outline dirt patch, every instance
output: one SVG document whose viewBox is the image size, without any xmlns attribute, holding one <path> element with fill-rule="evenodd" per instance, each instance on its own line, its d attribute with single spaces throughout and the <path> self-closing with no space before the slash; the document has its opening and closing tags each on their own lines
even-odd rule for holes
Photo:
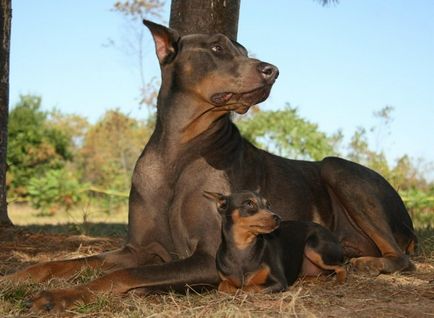
<svg viewBox="0 0 434 318">
<path fill-rule="evenodd" d="M 90 317 L 120 317 L 173 316 L 196 317 L 210 316 L 227 317 L 262 317 L 266 316 L 281 317 L 295 316 L 310 317 L 434 317 L 434 260 L 431 253 L 413 258 L 416 268 L 415 272 L 389 275 L 381 275 L 374 277 L 357 273 L 349 273 L 347 283 L 340 285 L 332 278 L 317 278 L 299 281 L 286 292 L 269 295 L 254 295 L 241 293 L 231 296 L 212 291 L 204 294 L 196 294 L 193 290 L 185 295 L 171 293 L 142 297 L 132 293 L 126 297 L 114 297 L 103 294 L 95 303 L 88 305 L 80 305 L 65 314 L 67 316 Z M 120 247 L 123 242 L 122 238 L 38 233 L 33 233 L 15 227 L 15 229 L 0 229 L 0 274 L 12 272 L 36 262 L 84 256 Z M 0 317 L 32 316 L 22 306 L 23 300 L 40 289 L 71 285 L 76 282 L 49 282 L 51 283 L 20 287 L 2 286 L 0 292 Z"/>
</svg>

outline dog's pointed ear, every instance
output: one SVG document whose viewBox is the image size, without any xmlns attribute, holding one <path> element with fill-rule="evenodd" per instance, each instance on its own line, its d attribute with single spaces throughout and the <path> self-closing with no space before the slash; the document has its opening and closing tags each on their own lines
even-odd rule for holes
<svg viewBox="0 0 434 318">
<path fill-rule="evenodd" d="M 178 50 L 177 43 L 180 37 L 177 31 L 156 23 L 147 20 L 143 20 L 144 25 L 148 27 L 153 37 L 155 43 L 157 56 L 161 65 L 163 65 L 171 62 L 175 56 Z"/>
<path fill-rule="evenodd" d="M 225 211 L 227 207 L 227 198 L 223 194 L 214 192 L 204 191 L 203 190 L 203 195 L 207 198 L 215 202 L 216 202 L 218 211 L 220 213 Z"/>
<path fill-rule="evenodd" d="M 259 184 L 254 192 L 258 194 L 259 195 L 261 190 L 261 186 Z"/>
</svg>

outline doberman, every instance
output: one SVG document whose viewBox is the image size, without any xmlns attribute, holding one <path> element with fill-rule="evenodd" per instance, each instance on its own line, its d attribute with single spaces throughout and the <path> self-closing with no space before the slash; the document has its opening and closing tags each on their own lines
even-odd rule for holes
<svg viewBox="0 0 434 318">
<path fill-rule="evenodd" d="M 339 243 L 332 233 L 320 225 L 312 222 L 294 221 L 281 221 L 280 217 L 271 211 L 269 203 L 256 192 L 243 191 L 229 195 L 205 191 L 204 196 L 216 202 L 217 208 L 222 217 L 221 243 L 217 253 L 216 260 L 217 269 L 221 280 L 218 289 L 224 292 L 233 294 L 239 289 L 249 292 L 274 292 L 283 291 L 293 284 L 298 277 L 319 275 L 325 273 L 335 272 L 338 283 L 343 283 L 346 278 L 346 272 L 343 251 Z"/>
<path fill-rule="evenodd" d="M 224 193 L 259 188 L 284 220 L 312 220 L 331 230 L 342 244 L 346 257 L 355 259 L 351 262 L 356 268 L 388 273 L 406 269 L 411 264 L 406 254 L 414 250 L 416 240 L 411 219 L 400 197 L 387 181 L 374 171 L 353 162 L 333 157 L 326 158 L 319 162 L 289 160 L 258 149 L 242 137 L 231 119 L 231 111 L 241 114 L 267 98 L 278 75 L 278 69 L 273 65 L 248 57 L 245 47 L 221 34 L 208 35 L 200 34 L 180 36 L 177 31 L 149 21 L 143 21 L 152 33 L 162 74 L 162 83 L 157 102 L 156 128 L 137 162 L 133 172 L 129 203 L 128 235 L 126 245 L 118 250 L 84 258 L 37 264 L 4 278 L 8 280 L 23 281 L 27 279 L 37 282 L 48 280 L 52 277 L 70 277 L 84 267 L 99 268 L 107 274 L 84 285 L 72 288 L 45 291 L 33 298 L 32 309 L 59 311 L 79 300 L 90 301 L 97 292 L 125 293 L 136 288 L 147 290 L 172 288 L 184 289 L 185 285 L 204 284 L 218 285 L 219 279 L 215 265 L 215 257 L 220 241 L 220 217 L 213 203 L 202 195 L 203 190 Z"/>
</svg>

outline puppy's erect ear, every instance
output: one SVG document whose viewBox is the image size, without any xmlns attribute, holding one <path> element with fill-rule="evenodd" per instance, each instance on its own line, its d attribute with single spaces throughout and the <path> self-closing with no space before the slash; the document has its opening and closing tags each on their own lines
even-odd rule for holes
<svg viewBox="0 0 434 318">
<path fill-rule="evenodd" d="M 216 202 L 217 206 L 218 212 L 221 213 L 225 211 L 227 207 L 227 197 L 220 193 L 204 191 L 203 194 L 205 197 L 215 202 Z"/>
<path fill-rule="evenodd" d="M 143 20 L 144 25 L 148 27 L 152 34 L 155 43 L 157 56 L 161 65 L 163 65 L 171 62 L 175 56 L 177 52 L 177 43 L 180 37 L 177 31 L 156 23 L 147 20 Z"/>
<path fill-rule="evenodd" d="M 259 195 L 261 190 L 261 186 L 259 184 L 254 192 Z"/>
</svg>

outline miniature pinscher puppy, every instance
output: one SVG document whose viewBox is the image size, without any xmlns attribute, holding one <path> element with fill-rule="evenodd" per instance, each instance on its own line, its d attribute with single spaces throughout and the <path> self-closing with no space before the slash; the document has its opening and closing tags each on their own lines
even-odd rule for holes
<svg viewBox="0 0 434 318">
<path fill-rule="evenodd" d="M 226 196 L 220 193 L 204 192 L 206 197 L 215 201 L 219 212 L 222 216 L 222 240 L 216 256 L 216 264 L 221 280 L 218 289 L 223 292 L 235 293 L 238 288 L 248 292 L 273 292 L 284 291 L 300 276 L 314 276 L 324 273 L 335 272 L 339 283 L 343 283 L 346 278 L 343 251 L 339 243 L 332 233 L 320 225 L 312 222 L 294 221 L 282 221 L 279 216 L 270 211 L 270 207 L 267 201 L 256 192 L 244 191 Z"/>
</svg>

